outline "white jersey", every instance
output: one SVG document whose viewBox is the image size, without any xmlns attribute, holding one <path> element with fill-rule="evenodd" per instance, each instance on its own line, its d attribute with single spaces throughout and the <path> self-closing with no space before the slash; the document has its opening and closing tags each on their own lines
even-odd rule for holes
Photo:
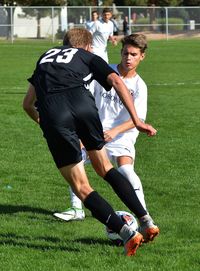
<svg viewBox="0 0 200 271">
<path fill-rule="evenodd" d="M 99 84 L 95 80 L 94 85 L 94 90 L 91 90 L 95 97 L 96 106 L 97 106 L 104 131 L 109 130 L 117 126 L 130 119 L 130 116 L 127 110 L 122 103 L 122 102 L 113 87 L 111 91 L 107 91 Z M 143 121 L 145 121 L 147 112 L 147 87 L 145 83 L 138 74 L 131 78 L 122 78 L 128 88 L 133 98 L 134 104 L 139 118 Z M 139 131 L 135 128 L 129 130 L 124 133 L 119 134 L 114 140 L 106 144 L 106 149 L 111 152 L 113 156 L 117 156 L 128 155 L 129 152 L 131 157 L 135 157 L 135 152 L 134 145 L 136 141 Z M 117 65 L 112 66 L 117 72 Z M 125 148 L 128 152 L 124 152 Z"/>
<path fill-rule="evenodd" d="M 87 29 L 89 32 L 94 23 L 94 21 L 87 21 L 85 24 L 86 29 Z"/>
<path fill-rule="evenodd" d="M 110 21 L 107 22 L 107 24 L 104 20 L 100 19 L 96 21 L 95 22 L 89 30 L 93 36 L 93 45 L 92 43 L 93 48 L 93 52 L 97 55 L 101 56 L 106 62 L 108 62 L 107 49 L 107 42 L 110 36 L 113 36 L 113 23 Z"/>
</svg>

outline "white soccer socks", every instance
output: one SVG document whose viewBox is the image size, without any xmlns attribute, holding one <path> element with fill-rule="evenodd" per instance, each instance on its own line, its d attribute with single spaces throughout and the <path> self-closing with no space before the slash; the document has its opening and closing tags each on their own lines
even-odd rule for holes
<svg viewBox="0 0 200 271">
<path fill-rule="evenodd" d="M 146 210 L 146 205 L 144 197 L 143 189 L 142 184 L 139 177 L 137 175 L 134 171 L 133 165 L 129 164 L 126 164 L 119 167 L 118 166 L 118 171 L 127 178 L 133 187 L 135 191 L 137 196 L 141 203 L 144 209 Z"/>
</svg>

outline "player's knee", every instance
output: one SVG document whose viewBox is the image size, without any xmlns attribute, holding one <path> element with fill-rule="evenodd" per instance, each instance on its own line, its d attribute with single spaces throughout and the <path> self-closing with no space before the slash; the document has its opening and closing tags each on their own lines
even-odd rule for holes
<svg viewBox="0 0 200 271">
<path fill-rule="evenodd" d="M 93 191 L 92 187 L 88 184 L 86 183 L 81 184 L 77 189 L 76 187 L 76 194 L 81 201 L 83 202 L 88 195 Z"/>
<path fill-rule="evenodd" d="M 94 168 L 96 172 L 100 177 L 104 178 L 108 171 L 112 168 L 113 168 L 113 165 L 110 163 L 106 163 L 108 164 L 100 165 L 95 165 Z"/>
</svg>

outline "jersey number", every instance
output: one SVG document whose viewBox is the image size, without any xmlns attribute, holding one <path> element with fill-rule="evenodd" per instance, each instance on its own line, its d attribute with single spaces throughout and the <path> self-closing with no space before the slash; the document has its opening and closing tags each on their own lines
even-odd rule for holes
<svg viewBox="0 0 200 271">
<path fill-rule="evenodd" d="M 39 64 L 43 64 L 44 63 L 56 61 L 58 63 L 69 63 L 72 59 L 74 55 L 74 54 L 79 50 L 74 48 L 64 49 L 63 50 L 54 48 L 46 52 L 46 55 L 41 59 Z M 54 56 L 59 55 L 56 57 Z M 58 53 L 62 52 L 61 53 L 61 54 Z"/>
</svg>

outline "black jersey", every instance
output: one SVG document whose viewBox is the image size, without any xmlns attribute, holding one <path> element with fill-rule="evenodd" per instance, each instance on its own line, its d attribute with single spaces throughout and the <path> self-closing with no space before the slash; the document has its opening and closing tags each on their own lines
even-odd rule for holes
<svg viewBox="0 0 200 271">
<path fill-rule="evenodd" d="M 110 90 L 111 86 L 108 85 L 107 81 L 107 77 L 110 73 L 114 72 L 103 59 L 83 49 L 79 48 L 71 48 L 67 46 L 59 46 L 61 47 L 56 47 L 49 50 L 40 57 L 37 63 L 36 68 L 31 78 L 27 79 L 35 88 L 38 101 L 42 101 L 45 97 L 50 95 L 62 92 L 62 93 L 72 89 L 81 88 L 89 89 L 89 83 L 94 79 L 98 81 L 106 90 Z"/>
<path fill-rule="evenodd" d="M 50 150 L 58 168 L 82 161 L 79 138 L 82 141 L 87 150 L 97 150 L 102 148 L 105 143 L 102 126 L 99 117 L 94 98 L 89 90 L 89 83 L 94 79 L 98 81 L 106 90 L 110 90 L 111 86 L 107 82 L 107 76 L 115 71 L 101 58 L 83 49 L 71 48 L 67 46 L 63 46 L 53 48 L 49 50 L 39 58 L 34 72 L 31 78 L 27 79 L 35 88 L 37 97 L 39 116 L 40 114 L 40 126 L 47 141 Z"/>
</svg>

